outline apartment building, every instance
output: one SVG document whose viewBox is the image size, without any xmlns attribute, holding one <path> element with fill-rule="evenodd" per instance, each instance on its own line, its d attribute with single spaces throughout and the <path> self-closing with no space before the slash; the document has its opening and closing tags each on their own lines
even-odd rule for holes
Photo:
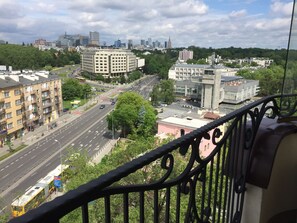
<svg viewBox="0 0 297 223">
<path fill-rule="evenodd" d="M 0 99 L 0 144 L 3 144 L 5 138 L 20 138 L 25 130 L 33 130 L 35 126 L 50 123 L 59 117 L 62 109 L 62 102 L 61 81 L 59 77 L 54 75 L 50 75 L 45 72 L 37 72 L 29 74 L 10 74 L 8 73 L 0 75 L 0 88 L 2 92 Z"/>
<path fill-rule="evenodd" d="M 128 50 L 116 49 L 102 49 L 100 50 L 86 50 L 82 53 L 81 58 L 82 70 L 85 71 L 96 74 L 100 74 L 107 79 L 107 77 L 114 78 L 124 75 L 126 76 L 129 73 L 137 69 L 137 59 L 135 54 Z"/>
<path fill-rule="evenodd" d="M 4 142 L 7 137 L 12 138 L 16 138 L 21 136 L 23 130 L 22 107 L 23 109 L 22 98 L 22 85 L 16 81 L 10 80 L 6 80 L 0 79 L 1 92 L 0 105 L 0 145 L 3 146 Z"/>
<path fill-rule="evenodd" d="M 190 59 L 193 59 L 193 51 L 184 49 L 181 51 L 179 51 L 179 58 L 177 59 L 184 61 L 186 61 Z"/>
</svg>

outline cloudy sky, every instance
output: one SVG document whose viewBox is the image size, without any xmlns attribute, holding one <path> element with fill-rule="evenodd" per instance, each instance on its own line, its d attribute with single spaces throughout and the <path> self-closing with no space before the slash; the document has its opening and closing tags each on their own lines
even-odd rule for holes
<svg viewBox="0 0 297 223">
<path fill-rule="evenodd" d="M 218 48 L 225 47 L 243 47 L 278 48 L 287 46 L 293 0 L 0 0 L 0 39 L 13 43 L 30 43 L 39 38 L 43 38 L 49 41 L 55 41 L 63 33 L 88 35 L 90 31 L 98 31 L 100 35 L 100 43 L 104 41 L 108 44 L 112 44 L 115 40 L 120 39 L 123 43 L 132 38 L 134 44 L 139 44 L 141 39 L 148 39 L 149 37 L 162 43 L 170 37 L 173 47 L 186 47 L 190 45 Z"/>
</svg>

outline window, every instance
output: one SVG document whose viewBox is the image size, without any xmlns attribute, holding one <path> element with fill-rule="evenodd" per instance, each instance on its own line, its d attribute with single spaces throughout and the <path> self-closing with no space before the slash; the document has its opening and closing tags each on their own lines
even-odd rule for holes
<svg viewBox="0 0 297 223">
<path fill-rule="evenodd" d="M 17 125 L 22 125 L 22 119 L 18 119 L 20 120 L 17 120 Z"/>
<path fill-rule="evenodd" d="M 11 102 L 6 102 L 8 103 L 5 103 L 4 107 L 7 108 L 5 109 L 11 108 Z"/>
<path fill-rule="evenodd" d="M 10 91 L 5 91 L 4 94 L 5 99 L 6 98 L 10 97 L 9 92 Z"/>
<path fill-rule="evenodd" d="M 20 110 L 16 110 L 16 115 L 18 116 L 22 114 L 22 109 L 18 109 Z"/>
<path fill-rule="evenodd" d="M 12 118 L 12 112 L 8 113 L 6 113 L 6 117 L 7 119 Z"/>
<path fill-rule="evenodd" d="M 16 96 L 21 94 L 21 92 L 18 88 L 17 90 L 14 90 L 14 95 Z"/>
<path fill-rule="evenodd" d="M 21 103 L 21 99 L 19 99 L 15 101 L 15 104 L 16 106 L 21 105 L 22 101 Z"/>
<path fill-rule="evenodd" d="M 7 129 L 9 129 L 13 128 L 13 123 L 8 123 L 7 125 Z"/>
</svg>

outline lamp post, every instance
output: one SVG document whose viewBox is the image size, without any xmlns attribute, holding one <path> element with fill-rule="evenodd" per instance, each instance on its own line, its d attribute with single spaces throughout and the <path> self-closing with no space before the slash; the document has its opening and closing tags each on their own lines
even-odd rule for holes
<svg viewBox="0 0 297 223">
<path fill-rule="evenodd" d="M 112 118 L 112 140 L 114 140 L 114 129 L 113 116 L 113 110 L 111 114 L 112 114 L 111 120 Z"/>
<path fill-rule="evenodd" d="M 59 151 L 60 157 L 61 171 L 61 180 L 62 178 L 62 174 L 63 170 L 62 163 L 62 152 L 61 154 L 62 150 L 61 144 L 57 139 L 53 140 L 59 144 L 59 149 L 60 147 Z"/>
</svg>

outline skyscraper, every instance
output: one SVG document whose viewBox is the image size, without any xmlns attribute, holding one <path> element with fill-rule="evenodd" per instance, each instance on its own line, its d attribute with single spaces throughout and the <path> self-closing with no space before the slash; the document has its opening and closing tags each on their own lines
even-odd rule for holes
<svg viewBox="0 0 297 223">
<path fill-rule="evenodd" d="M 148 45 L 151 46 L 152 46 L 152 39 L 150 38 L 148 38 Z"/>
<path fill-rule="evenodd" d="M 99 33 L 95 31 L 94 32 L 90 31 L 90 43 L 89 41 L 90 44 L 99 46 Z"/>
<path fill-rule="evenodd" d="M 114 47 L 117 48 L 121 48 L 122 42 L 121 44 L 121 40 L 118 39 L 118 40 L 114 42 Z"/>
<path fill-rule="evenodd" d="M 168 46 L 168 44 L 166 40 L 164 43 L 164 48 L 166 49 Z"/>
<path fill-rule="evenodd" d="M 133 49 L 133 42 L 130 38 L 130 40 L 128 40 L 128 48 L 129 50 Z"/>
<path fill-rule="evenodd" d="M 172 48 L 172 45 L 170 37 L 169 38 L 167 48 L 170 49 Z"/>
</svg>

